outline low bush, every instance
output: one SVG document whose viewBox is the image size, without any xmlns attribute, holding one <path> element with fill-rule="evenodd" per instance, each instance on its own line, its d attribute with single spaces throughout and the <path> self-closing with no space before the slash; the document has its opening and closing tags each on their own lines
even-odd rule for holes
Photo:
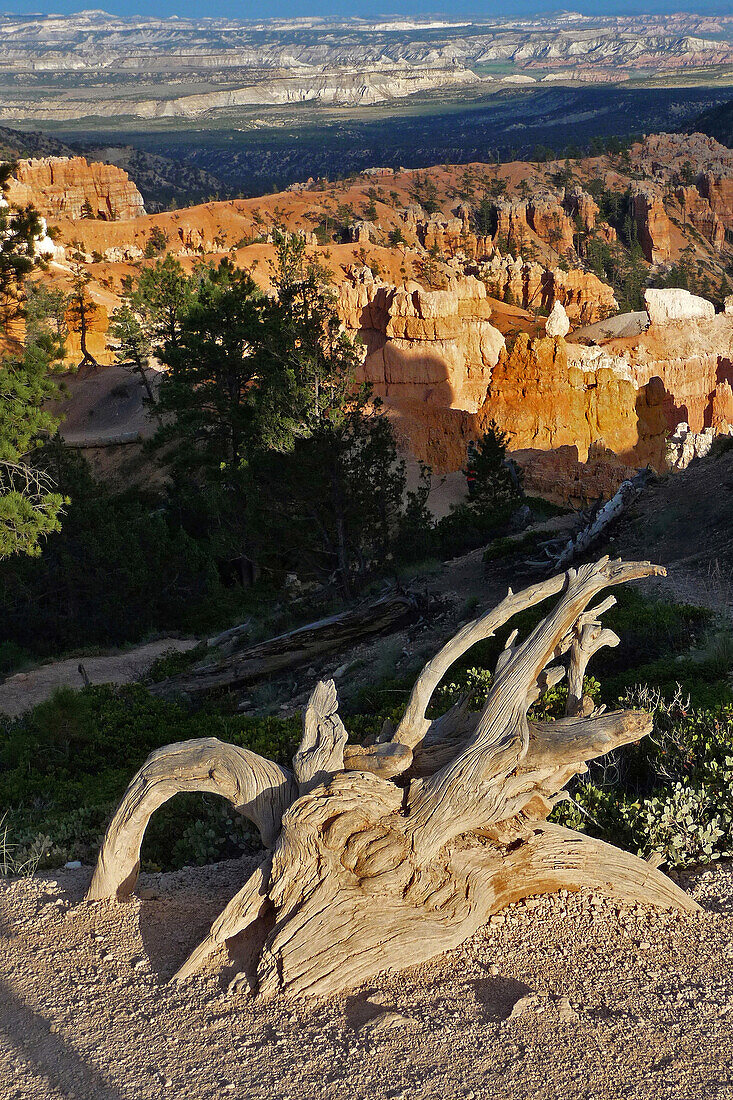
<svg viewBox="0 0 733 1100">
<path fill-rule="evenodd" d="M 301 735 L 298 719 L 252 718 L 204 710 L 192 714 L 179 705 L 154 698 L 142 685 L 106 686 L 88 687 L 79 692 L 64 688 L 22 718 L 0 720 L 0 805 L 7 809 L 8 841 L 17 864 L 38 857 L 40 866 L 56 866 L 73 859 L 92 861 L 107 822 L 132 776 L 152 750 L 169 742 L 212 735 L 284 762 L 290 760 Z M 225 858 L 259 844 L 249 825 L 216 796 L 180 795 L 154 815 L 142 848 L 145 867 L 173 867 Z"/>
<path fill-rule="evenodd" d="M 680 868 L 733 855 L 733 707 L 730 703 L 702 709 L 691 709 L 679 691 L 670 699 L 647 690 L 634 692 L 622 702 L 652 710 L 656 721 L 653 735 L 589 765 L 588 775 L 577 778 L 571 789 L 571 801 L 560 804 L 554 815 L 555 820 L 623 846 L 644 856 L 659 852 L 669 867 Z"/>
</svg>

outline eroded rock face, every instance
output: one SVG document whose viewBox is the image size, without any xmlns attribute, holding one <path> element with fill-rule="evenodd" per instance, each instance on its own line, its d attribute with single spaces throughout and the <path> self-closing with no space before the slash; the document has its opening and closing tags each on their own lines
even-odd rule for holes
<svg viewBox="0 0 733 1100">
<path fill-rule="evenodd" d="M 618 311 L 618 304 L 611 287 L 599 279 L 594 273 L 572 268 L 568 271 L 558 268 L 547 270 L 538 263 L 496 254 L 487 262 L 481 264 L 478 270 L 493 296 L 501 300 L 511 302 L 525 308 L 540 308 L 551 311 L 556 301 L 561 303 L 572 323 L 586 325 L 605 318 Z"/>
<path fill-rule="evenodd" d="M 115 166 L 94 162 L 90 164 L 82 157 L 49 157 L 19 161 L 14 177 L 9 181 L 7 196 L 10 203 L 19 206 L 33 204 L 40 213 L 46 216 L 80 219 L 85 215 L 106 220 L 127 220 L 145 215 L 143 199 L 137 188 L 124 171 Z"/>
<path fill-rule="evenodd" d="M 567 445 L 551 451 L 526 449 L 513 452 L 512 457 L 522 471 L 525 492 L 531 496 L 540 496 L 562 506 L 580 506 L 602 498 L 607 500 L 616 492 L 624 480 L 636 475 L 637 469 L 620 461 L 616 455 L 600 446 L 584 461 L 580 460 L 577 446 Z"/>
<path fill-rule="evenodd" d="M 725 224 L 696 186 L 685 186 L 675 189 L 675 197 L 682 207 L 684 222 L 690 224 L 717 249 L 721 249 L 724 245 L 726 228 Z"/>
<path fill-rule="evenodd" d="M 493 371 L 486 399 L 477 417 L 477 427 L 481 432 L 492 419 L 508 436 L 511 450 L 555 450 L 560 447 L 575 446 L 581 461 L 585 461 L 594 446 L 602 445 L 621 459 L 636 464 L 647 460 L 661 469 L 666 423 L 661 415 L 655 425 L 648 411 L 658 406 L 658 397 L 645 398 L 623 362 L 606 355 L 599 349 L 567 345 L 564 340 L 547 337 L 532 340 L 527 334 L 519 334 L 510 351 L 503 350 Z"/>
<path fill-rule="evenodd" d="M 671 239 L 671 224 L 666 212 L 661 193 L 652 185 L 644 184 L 637 186 L 632 194 L 632 211 L 636 222 L 638 237 L 644 256 L 650 262 L 655 263 L 667 261 L 672 254 Z"/>
<path fill-rule="evenodd" d="M 718 432 L 727 430 L 727 425 L 733 421 L 733 315 L 723 313 L 711 316 L 711 305 L 707 303 L 708 308 L 701 319 L 689 319 L 676 323 L 652 325 L 630 343 L 623 339 L 609 341 L 602 347 L 605 354 L 622 356 L 633 379 L 641 388 L 655 378 L 664 389 L 663 403 L 669 431 L 683 421 L 697 434 L 707 427 L 714 427 Z"/>
<path fill-rule="evenodd" d="M 663 326 L 693 320 L 701 320 L 715 318 L 715 308 L 712 303 L 683 289 L 656 289 L 650 288 L 645 291 L 644 298 L 651 325 Z"/>
<path fill-rule="evenodd" d="M 366 347 L 366 356 L 361 369 L 362 377 L 372 384 L 375 394 L 395 402 L 420 401 L 428 405 L 475 412 L 483 400 L 493 367 L 504 344 L 504 336 L 490 323 L 491 311 L 485 285 L 475 277 L 453 279 L 446 289 L 429 291 L 415 282 L 398 287 L 370 280 L 341 285 L 339 299 L 340 312 L 346 326 L 359 334 Z"/>
</svg>

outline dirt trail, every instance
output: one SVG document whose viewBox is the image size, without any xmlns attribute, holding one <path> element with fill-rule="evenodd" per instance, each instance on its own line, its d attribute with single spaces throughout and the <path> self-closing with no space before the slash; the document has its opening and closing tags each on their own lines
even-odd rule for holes
<svg viewBox="0 0 733 1100">
<path fill-rule="evenodd" d="M 141 677 L 161 655 L 170 651 L 185 651 L 197 645 L 197 639 L 164 638 L 126 651 L 95 657 L 76 657 L 43 665 L 25 672 L 17 673 L 0 683 L 0 713 L 17 716 L 47 699 L 58 687 L 67 686 L 79 689 L 85 684 L 79 669 L 81 663 L 91 683 L 110 683 L 121 684 L 131 682 Z"/>
<path fill-rule="evenodd" d="M 294 1003 L 253 1001 L 244 991 L 227 992 L 235 968 L 207 972 L 180 987 L 165 984 L 252 865 L 244 861 L 140 878 L 145 901 L 80 904 L 91 873 L 88 868 L 0 884 L 0 1095 L 9 1100 L 214 1100 L 484 1100 L 582 1100 L 731 1099 L 733 1085 L 733 867 L 724 864 L 686 884 L 705 907 L 701 914 L 683 916 L 638 908 L 631 911 L 590 894 L 530 900 L 493 919 L 466 944 L 441 959 L 400 974 L 386 974 L 347 996 Z"/>
</svg>

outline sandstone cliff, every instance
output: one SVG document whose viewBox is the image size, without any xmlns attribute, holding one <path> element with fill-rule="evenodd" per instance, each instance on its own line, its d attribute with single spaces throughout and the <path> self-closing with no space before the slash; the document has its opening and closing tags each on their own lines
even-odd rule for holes
<svg viewBox="0 0 733 1100">
<path fill-rule="evenodd" d="M 510 449 L 552 451 L 564 446 L 576 446 L 581 462 L 586 460 L 592 448 L 601 444 L 623 461 L 636 465 L 648 462 L 662 469 L 666 425 L 656 413 L 660 392 L 650 397 L 635 383 L 624 364 L 595 349 L 576 350 L 571 359 L 565 340 L 546 337 L 535 339 L 520 333 L 509 351 L 503 350 L 493 371 L 486 397 L 476 419 L 477 430 L 482 431 L 492 419 L 510 439 Z"/>
<path fill-rule="evenodd" d="M 146 215 L 142 197 L 127 173 L 115 166 L 94 162 L 89 165 L 84 157 L 49 157 L 39 159 L 21 160 L 14 176 L 9 182 L 6 197 L 10 203 L 19 206 L 33 204 L 40 213 L 48 217 L 83 218 L 85 214 L 105 220 L 127 220 Z"/>
<path fill-rule="evenodd" d="M 565 271 L 559 267 L 549 270 L 534 262 L 497 254 L 478 268 L 493 297 L 519 305 L 525 309 L 538 309 L 548 313 L 557 301 L 564 306 L 569 318 L 578 326 L 601 320 L 618 311 L 618 304 L 611 287 L 599 279 L 594 273 L 575 268 Z"/>
<path fill-rule="evenodd" d="M 695 433 L 709 427 L 724 431 L 733 418 L 733 315 L 723 314 L 671 324 L 655 324 L 634 340 L 611 341 L 603 346 L 606 353 L 623 355 L 633 379 L 641 387 L 654 378 L 659 379 L 665 390 L 663 404 L 669 428 L 673 429 L 682 421 Z"/>
<path fill-rule="evenodd" d="M 663 201 L 662 193 L 648 184 L 636 186 L 632 194 L 632 212 L 636 223 L 638 238 L 645 258 L 652 264 L 668 260 L 671 255 L 671 225 Z"/>
</svg>

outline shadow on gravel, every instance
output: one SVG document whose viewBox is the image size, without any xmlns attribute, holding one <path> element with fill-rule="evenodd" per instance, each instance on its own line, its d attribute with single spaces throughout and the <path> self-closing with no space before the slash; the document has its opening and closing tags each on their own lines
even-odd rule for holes
<svg viewBox="0 0 733 1100">
<path fill-rule="evenodd" d="M 477 1002 L 482 1006 L 488 1016 L 504 1019 L 510 1015 L 513 1007 L 521 998 L 535 991 L 523 982 L 498 976 L 485 979 L 478 979 L 472 983 Z"/>
<path fill-rule="evenodd" d="M 23 1001 L 6 982 L 0 980 L 0 1045 L 10 1045 L 33 1080 L 21 1072 L 10 1082 L 0 1082 L 0 1096 L 22 1098 L 31 1095 L 31 1089 L 48 1086 L 58 1091 L 69 1100 L 134 1100 L 131 1094 L 109 1083 L 99 1071 L 82 1058 L 58 1032 L 52 1032 L 50 1021 Z M 0 914 L 0 938 L 12 937 L 11 928 Z"/>
</svg>

